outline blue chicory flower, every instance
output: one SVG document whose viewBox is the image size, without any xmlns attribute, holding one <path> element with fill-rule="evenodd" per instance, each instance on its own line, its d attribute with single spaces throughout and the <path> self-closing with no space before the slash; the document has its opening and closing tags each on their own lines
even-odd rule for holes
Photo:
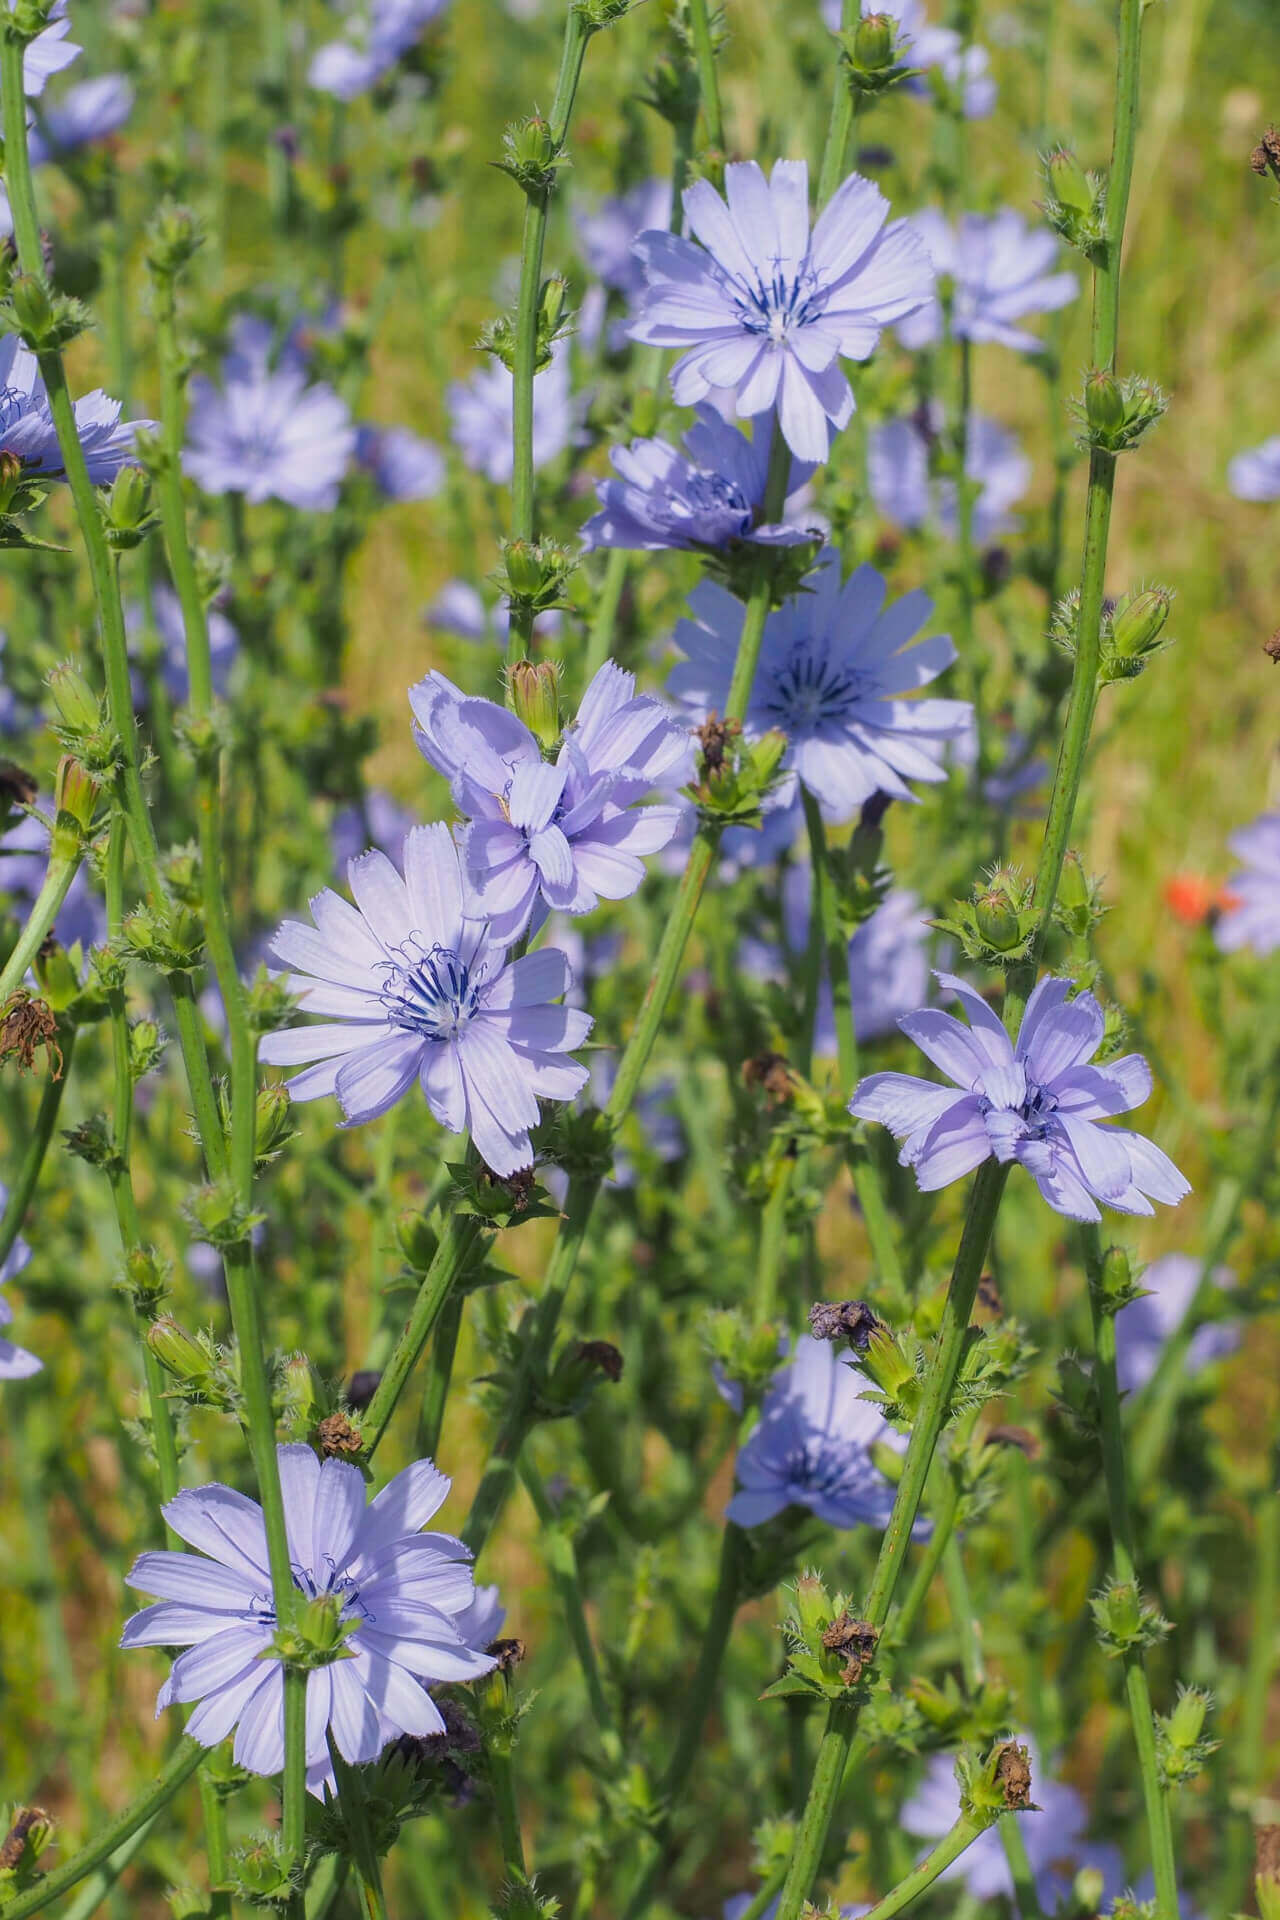
<svg viewBox="0 0 1280 1920">
<path fill-rule="evenodd" d="M 329 511 L 337 502 L 340 484 L 356 449 L 356 431 L 345 402 L 327 383 L 309 382 L 303 350 L 291 340 L 273 366 L 269 349 L 274 330 L 254 316 L 241 316 L 232 328 L 231 350 L 223 361 L 220 383 L 200 375 L 191 381 L 187 444 L 183 458 L 184 469 L 208 494 L 240 493 L 252 504 L 275 498 L 303 510 Z"/>
<path fill-rule="evenodd" d="M 848 1107 L 857 1118 L 883 1123 L 902 1143 L 900 1163 L 913 1168 L 920 1189 L 931 1192 L 961 1178 L 993 1155 L 1004 1164 L 1016 1160 L 1030 1171 L 1042 1195 L 1055 1210 L 1076 1220 L 1097 1222 L 1101 1217 L 1096 1200 L 1124 1213 L 1152 1214 L 1152 1199 L 1176 1205 L 1191 1188 L 1161 1149 L 1131 1130 L 1097 1124 L 1142 1104 L 1151 1093 L 1152 1073 L 1140 1054 L 1090 1065 L 1104 1034 L 1104 1014 L 1093 995 L 1085 991 L 1068 1000 L 1074 982 L 1049 976 L 1039 982 L 1026 1006 L 1016 1047 L 997 1016 L 973 986 L 941 971 L 935 976 L 961 1000 L 969 1017 L 969 1026 L 943 1012 L 923 1008 L 897 1024 L 954 1083 L 950 1088 L 900 1073 L 877 1073 L 861 1081 Z"/>
<path fill-rule="evenodd" d="M 1229 953 L 1245 947 L 1262 956 L 1280 947 L 1280 813 L 1265 814 L 1228 838 L 1229 848 L 1243 864 L 1243 869 L 1232 873 L 1226 886 L 1230 901 L 1215 920 L 1214 936 L 1218 948 Z"/>
<path fill-rule="evenodd" d="M 877 425 L 868 437 L 868 486 L 877 509 L 887 518 L 910 530 L 934 524 L 954 540 L 959 535 L 955 480 L 931 475 L 931 454 L 940 423 L 940 410 L 930 418 L 900 418 Z M 982 545 L 1014 529 L 1017 523 L 1008 510 L 1024 495 L 1031 481 L 1032 468 L 1015 435 L 982 415 L 970 414 L 966 436 L 965 475 L 977 489 L 971 508 L 973 538 Z"/>
<path fill-rule="evenodd" d="M 928 208 L 912 216 L 908 224 L 929 255 L 938 280 L 950 279 L 953 285 L 951 329 L 953 337 L 999 344 L 1027 353 L 1041 352 L 1044 343 L 1035 335 L 1012 324 L 1029 315 L 1057 310 L 1076 297 L 1079 287 L 1074 273 L 1053 271 L 1060 242 L 1048 228 L 1031 228 L 1017 211 L 1006 208 L 993 215 L 963 214 L 954 228 L 940 211 Z M 942 307 L 935 295 L 896 326 L 900 342 L 912 350 L 934 345 L 943 335 Z"/>
<path fill-rule="evenodd" d="M 1019 1831 L 1025 1844 L 1039 1902 L 1046 1913 L 1056 1912 L 1069 1897 L 1074 1876 L 1085 1867 L 1102 1873 L 1105 1899 L 1114 1898 L 1125 1886 L 1123 1862 L 1118 1849 L 1107 1843 L 1090 1842 L 1085 1836 L 1089 1817 L 1087 1804 L 1075 1790 L 1041 1771 L 1033 1741 L 1026 1740 L 1032 1756 L 1033 1792 L 1037 1810 L 1019 1817 Z M 930 1756 L 922 1781 L 901 1809 L 901 1824 L 908 1833 L 933 1842 L 951 1829 L 958 1814 L 959 1794 L 951 1758 L 943 1752 Z M 1016 1900 L 1014 1883 L 1000 1835 L 994 1826 L 981 1834 L 939 1878 L 963 1883 L 976 1901 Z"/>
<path fill-rule="evenodd" d="M 35 355 L 12 333 L 0 340 L 0 452 L 15 456 L 26 474 L 50 480 L 65 480 L 66 474 L 45 387 Z M 95 389 L 74 403 L 74 419 L 91 481 L 96 485 L 110 485 L 124 466 L 133 462 L 136 431 L 155 427 L 152 420 L 120 422 L 121 404 Z"/>
<path fill-rule="evenodd" d="M 1228 489 L 1238 498 L 1252 502 L 1269 502 L 1280 498 L 1280 436 L 1274 436 L 1257 447 L 1235 456 L 1227 468 Z"/>
<path fill-rule="evenodd" d="M 537 738 L 513 712 L 485 699 L 469 698 L 437 671 L 410 690 L 417 743 L 427 760 L 450 780 L 455 802 L 470 821 L 462 836 L 466 872 L 477 911 L 489 919 L 493 938 L 512 941 L 524 930 L 537 907 L 581 915 L 605 899 L 623 899 L 635 892 L 644 878 L 643 857 L 665 846 L 680 822 L 676 806 L 634 804 L 689 756 L 689 737 L 654 696 L 636 694 L 634 676 L 606 661 L 585 691 L 576 718 L 565 731 L 554 763 L 545 760 Z"/>
<path fill-rule="evenodd" d="M 309 86 L 348 103 L 372 88 L 390 72 L 446 8 L 449 0 L 371 0 L 371 4 L 353 9 L 344 36 L 315 50 L 308 72 Z"/>
<path fill-rule="evenodd" d="M 1153 1374 L 1166 1341 L 1182 1326 L 1199 1287 L 1205 1263 L 1189 1255 L 1175 1252 L 1153 1261 L 1139 1276 L 1144 1292 L 1116 1315 L 1116 1361 L 1119 1384 L 1126 1393 L 1139 1390 Z M 1238 1348 L 1242 1336 L 1239 1326 L 1211 1320 L 1195 1328 L 1180 1366 L 1184 1376 L 1192 1375 Z M 1219 1289 L 1228 1289 L 1235 1283 L 1230 1268 L 1216 1267 L 1211 1278 Z"/>
<path fill-rule="evenodd" d="M 495 484 L 508 484 L 513 473 L 513 383 L 510 371 L 493 358 L 467 381 L 450 384 L 446 397 L 454 440 L 465 464 Z M 576 433 L 581 409 L 572 398 L 568 343 L 562 339 L 554 345 L 550 362 L 535 376 L 532 447 L 534 469 L 542 469 L 564 451 Z"/>
<path fill-rule="evenodd" d="M 357 429 L 355 456 L 358 464 L 370 474 L 384 499 L 395 502 L 419 501 L 434 497 L 444 484 L 446 473 L 445 460 L 438 447 L 404 427 L 380 427 L 362 423 Z"/>
<path fill-rule="evenodd" d="M 0 1380 L 9 1380 L 28 1377 L 41 1370 L 43 1363 L 34 1355 L 16 1345 L 0 1334 Z M 0 1287 L 15 1278 L 27 1265 L 32 1254 L 27 1241 L 17 1237 L 5 1258 L 0 1263 Z M 14 1312 L 8 1301 L 0 1294 L 0 1328 L 10 1325 Z M 4 1210 L 8 1197 L 8 1189 L 0 1182 L 0 1214 Z"/>
<path fill-rule="evenodd" d="M 58 103 L 44 109 L 28 140 L 32 166 L 40 166 L 110 137 L 127 122 L 135 102 L 134 88 L 124 74 L 114 73 L 95 77 L 69 89 Z"/>
<path fill-rule="evenodd" d="M 422 1737 L 444 1732 L 444 1722 L 427 1689 L 433 1683 L 473 1680 L 494 1668 L 494 1659 L 471 1646 L 462 1627 L 477 1600 L 467 1548 L 450 1535 L 420 1532 L 442 1504 L 452 1483 L 427 1459 L 406 1467 L 367 1506 L 364 1480 L 356 1466 L 331 1458 L 321 1462 L 305 1444 L 277 1447 L 294 1584 L 306 1597 L 335 1596 L 348 1632 L 339 1659 L 307 1673 L 307 1768 L 328 1770 L 327 1732 L 352 1765 L 370 1761 L 400 1732 Z M 186 1646 L 159 1692 L 156 1715 L 171 1704 L 198 1701 L 185 1732 L 210 1748 L 235 1732 L 235 1763 L 257 1774 L 279 1774 L 283 1765 L 283 1661 L 272 1651 L 276 1627 L 264 1523 L 259 1503 L 218 1483 L 182 1491 L 162 1509 L 168 1526 L 199 1553 L 158 1551 L 141 1554 L 128 1576 L 129 1585 L 158 1599 L 126 1622 L 121 1647 Z"/>
<path fill-rule="evenodd" d="M 399 852 L 415 823 L 415 815 L 382 789 L 369 789 L 359 803 L 342 808 L 333 819 L 330 836 L 333 865 L 340 872 L 365 849 L 372 847 L 393 858 Z"/>
<path fill-rule="evenodd" d="M 465 899 L 458 851 L 446 825 L 417 826 L 405 840 L 402 875 L 384 853 L 373 849 L 348 864 L 355 907 L 327 888 L 310 901 L 315 929 L 286 920 L 272 939 L 271 951 L 288 968 L 303 1011 L 329 1016 L 328 1021 L 267 1034 L 259 1052 L 265 1064 L 308 1066 L 288 1083 L 294 1101 L 336 1095 L 348 1124 L 360 1124 L 386 1113 L 417 1077 L 433 1116 L 452 1133 L 468 1132 L 491 1171 L 505 1177 L 533 1163 L 529 1129 L 539 1121 L 538 1099 L 571 1100 L 585 1083 L 588 1070 L 568 1056 L 590 1032 L 590 1016 L 555 1003 L 570 984 L 564 955 L 543 948 L 506 966 L 505 947 Z"/>
<path fill-rule="evenodd" d="M 801 544 L 815 537 L 810 529 L 799 523 L 761 524 L 773 430 L 772 414 L 755 421 L 751 440 L 725 421 L 713 406 L 706 402 L 698 404 L 696 423 L 683 438 L 683 454 L 663 439 L 636 439 L 628 448 L 614 447 L 609 455 L 617 477 L 597 483 L 601 510 L 588 521 L 581 532 L 587 548 L 611 547 L 629 550 L 696 549 L 722 550 L 736 542 L 775 545 Z M 804 486 L 814 470 L 810 463 L 793 463 L 788 494 Z"/>
<path fill-rule="evenodd" d="M 739 418 L 776 410 L 783 435 L 798 458 L 818 462 L 828 458 L 832 429 L 845 427 L 854 409 L 853 393 L 838 362 L 869 358 L 884 327 L 914 313 L 930 296 L 934 281 L 925 249 L 904 221 L 887 226 L 888 204 L 875 184 L 855 174 L 844 180 L 810 231 L 806 163 L 777 161 L 768 182 L 756 162 L 732 163 L 725 170 L 726 203 L 706 179 L 693 183 L 682 196 L 688 224 L 701 245 L 668 231 L 644 234 L 635 244 L 648 278 L 630 329 L 633 339 L 683 351 L 670 376 L 676 403 L 690 406 L 718 389 L 732 389 Z"/>
<path fill-rule="evenodd" d="M 959 31 L 931 23 L 922 0 L 862 0 L 862 15 L 883 14 L 895 21 L 901 60 L 917 71 L 903 83 L 907 91 L 926 96 L 930 89 L 923 72 L 936 69 L 950 88 L 962 88 L 963 114 L 968 120 L 988 117 L 994 109 L 998 89 L 989 71 L 990 57 L 985 47 L 974 43 L 966 45 Z M 840 32 L 842 21 L 842 0 L 824 0 L 822 12 L 825 23 L 832 32 Z"/>
<path fill-rule="evenodd" d="M 583 258 L 592 275 L 610 290 L 632 301 L 642 293 L 645 282 L 644 268 L 633 249 L 636 240 L 641 234 L 667 226 L 671 207 L 672 188 L 669 179 L 655 177 L 633 186 L 618 196 L 605 198 L 592 207 L 575 209 L 573 224 Z"/>
<path fill-rule="evenodd" d="M 945 634 L 908 644 L 932 614 L 932 600 L 918 588 L 885 609 L 886 581 L 872 566 L 862 565 L 842 584 L 839 554 L 828 547 L 806 581 L 806 589 L 769 616 L 744 724 L 749 737 L 779 728 L 789 740 L 785 762 L 833 821 L 847 821 L 877 790 L 906 801 L 916 798 L 907 782 L 943 780 L 942 746 L 966 728 L 971 710 L 967 702 L 911 697 L 953 663 L 956 649 Z M 693 620 L 681 620 L 673 637 L 688 657 L 671 671 L 667 690 L 699 718 L 724 710 L 744 617 L 742 604 L 714 582 L 703 581 L 689 598 Z"/>
<path fill-rule="evenodd" d="M 804 1334 L 797 1342 L 793 1356 L 777 1373 L 763 1403 L 760 1419 L 737 1456 L 737 1489 L 727 1509 L 727 1517 L 742 1527 L 756 1527 L 794 1505 L 806 1507 L 828 1525 L 843 1529 L 860 1525 L 885 1526 L 894 1506 L 895 1488 L 871 1459 L 871 1448 L 882 1441 L 900 1452 L 907 1442 L 888 1425 L 875 1405 L 861 1398 L 865 1384 L 848 1363 L 838 1358 L 831 1344 Z"/>
</svg>

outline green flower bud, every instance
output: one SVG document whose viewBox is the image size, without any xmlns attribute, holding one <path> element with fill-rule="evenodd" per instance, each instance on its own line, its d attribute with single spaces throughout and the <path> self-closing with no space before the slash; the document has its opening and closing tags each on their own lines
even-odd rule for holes
<svg viewBox="0 0 1280 1920">
<path fill-rule="evenodd" d="M 143 1018 L 131 1024 L 128 1032 L 130 1073 L 135 1084 L 157 1068 L 163 1055 L 166 1039 L 163 1029 L 153 1020 Z"/>
<path fill-rule="evenodd" d="M 553 662 L 521 660 L 511 668 L 510 683 L 513 709 L 546 751 L 553 751 L 561 737 L 561 728 L 558 691 L 559 669 Z"/>
<path fill-rule="evenodd" d="M 1072 153 L 1064 148 L 1058 148 L 1045 157 L 1044 172 L 1050 190 L 1061 206 L 1080 215 L 1093 213 L 1096 197 L 1093 184 Z"/>
<path fill-rule="evenodd" d="M 1119 383 L 1109 370 L 1098 369 L 1088 375 L 1085 384 L 1085 412 L 1088 425 L 1100 445 L 1107 447 L 1122 435 L 1126 420 L 1125 404 Z"/>
<path fill-rule="evenodd" d="M 887 14 L 874 13 L 861 17 L 853 33 L 853 62 L 857 68 L 870 73 L 882 71 L 893 64 L 896 38 L 896 21 Z"/>
<path fill-rule="evenodd" d="M 975 920 L 979 933 L 997 952 L 1008 952 L 1022 943 L 1023 936 L 1018 913 L 1003 890 L 994 887 L 976 896 L 974 903 Z"/>
<path fill-rule="evenodd" d="M 41 341 L 53 322 L 53 304 L 50 290 L 43 278 L 29 273 L 16 274 L 10 285 L 10 300 L 14 315 L 23 334 Z"/>
<path fill-rule="evenodd" d="M 793 1589 L 794 1611 L 799 1630 L 805 1639 L 818 1638 L 831 1623 L 833 1611 L 831 1600 L 821 1578 L 814 1573 L 807 1572 L 798 1578 Z"/>
<path fill-rule="evenodd" d="M 173 277 L 186 265 L 203 242 L 203 236 L 196 216 L 191 209 L 166 199 L 153 216 L 146 233 L 146 257 L 148 266 L 157 277 Z"/>
<path fill-rule="evenodd" d="M 102 716 L 101 703 L 77 668 L 68 660 L 50 670 L 46 682 L 59 717 L 68 734 L 87 735 L 97 732 Z"/>
<path fill-rule="evenodd" d="M 414 1212 L 401 1215 L 396 1224 L 396 1235 L 408 1265 L 417 1273 L 425 1274 L 430 1267 L 438 1245 L 438 1237 L 424 1212 Z"/>
<path fill-rule="evenodd" d="M 1064 858 L 1058 889 L 1058 903 L 1072 915 L 1092 907 L 1091 889 L 1079 855 L 1074 849 L 1069 849 Z"/>
<path fill-rule="evenodd" d="M 108 542 L 114 551 L 128 551 L 138 546 L 155 523 L 151 510 L 151 484 L 149 476 L 138 466 L 130 464 L 121 468 L 104 503 L 103 513 Z"/>
<path fill-rule="evenodd" d="M 1111 635 L 1114 652 L 1122 658 L 1136 658 L 1149 653 L 1163 632 L 1169 616 L 1173 595 L 1167 588 L 1155 587 L 1144 591 L 1125 601 L 1113 617 Z"/>
<path fill-rule="evenodd" d="M 172 1315 L 162 1315 L 152 1321 L 146 1332 L 146 1342 L 167 1372 L 182 1381 L 193 1384 L 203 1381 L 210 1372 L 210 1355 L 199 1343 Z"/>
<path fill-rule="evenodd" d="M 255 1170 L 260 1172 L 276 1158 L 294 1137 L 297 1131 L 291 1099 L 285 1083 L 277 1082 L 258 1088 L 255 1106 Z"/>
</svg>

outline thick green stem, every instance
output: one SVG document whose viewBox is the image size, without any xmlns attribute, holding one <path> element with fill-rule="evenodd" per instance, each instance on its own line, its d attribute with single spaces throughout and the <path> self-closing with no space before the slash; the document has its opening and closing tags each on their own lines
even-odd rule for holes
<svg viewBox="0 0 1280 1920">
<path fill-rule="evenodd" d="M 986 1826 L 962 1815 L 937 1845 L 893 1890 L 867 1912 L 867 1920 L 888 1920 L 901 1912 L 932 1885 L 949 1866 L 986 1830 Z"/>
<path fill-rule="evenodd" d="M 5 1920 L 28 1920 L 109 1860 L 139 1829 L 144 1828 L 173 1797 L 206 1757 L 206 1749 L 185 1736 L 160 1771 L 151 1787 L 96 1834 L 88 1844 L 62 1865 L 41 1878 L 32 1888 L 5 1905 Z"/>
<path fill-rule="evenodd" d="M 877 1629 L 885 1625 L 920 1506 L 939 1436 L 948 1416 L 952 1392 L 966 1342 L 969 1320 L 1009 1169 L 989 1160 L 976 1176 L 939 1331 L 935 1341 L 889 1524 L 884 1534 L 863 1616 Z M 797 1920 L 819 1868 L 829 1826 L 856 1726 L 856 1708 L 844 1702 L 833 1702 L 806 1808 L 795 1842 L 779 1907 L 778 1920 Z"/>
<path fill-rule="evenodd" d="M 0 1008 L 19 989 L 51 930 L 81 863 L 82 854 L 78 850 L 73 857 L 51 858 L 44 880 L 25 924 L 0 973 Z"/>
<path fill-rule="evenodd" d="M 537 367 L 543 260 L 552 179 L 543 186 L 527 187 L 513 361 L 513 455 L 511 541 L 530 542 L 536 537 L 533 449 L 534 383 Z M 549 138 L 556 155 L 565 141 L 590 31 L 576 0 L 569 0 L 558 80 L 549 122 Z M 517 600 L 512 604 L 508 641 L 508 665 L 526 656 L 532 634 L 533 604 Z"/>
<path fill-rule="evenodd" d="M 829 123 L 819 174 L 818 205 L 824 206 L 845 178 L 848 170 L 849 147 L 856 116 L 856 99 L 843 46 L 838 57 Z M 855 30 L 861 16 L 860 0 L 842 0 L 841 33 L 850 33 Z"/>
<path fill-rule="evenodd" d="M 440 1311 L 431 1345 L 427 1380 L 419 1419 L 418 1450 L 420 1456 L 435 1459 L 438 1451 L 443 1425 L 445 1409 L 462 1322 L 463 1300 L 454 1292 Z"/>
<path fill-rule="evenodd" d="M 216 1782 L 204 1771 L 199 1780 L 204 1829 L 210 1920 L 231 1920 L 232 1909 L 230 1892 L 225 1885 L 229 1864 L 229 1841 L 226 1798 Z"/>
<path fill-rule="evenodd" d="M 1083 1229 L 1095 1347 L 1095 1382 L 1099 1399 L 1102 1455 L 1112 1539 L 1114 1577 L 1117 1582 L 1138 1587 L 1134 1535 L 1128 1490 L 1124 1433 L 1116 1368 L 1116 1322 L 1102 1295 L 1102 1250 L 1097 1228 Z M 1178 1920 L 1179 1909 L 1169 1799 L 1159 1775 L 1153 1713 L 1142 1647 L 1127 1648 L 1121 1657 L 1139 1767 L 1155 1879 L 1156 1920 Z"/>
<path fill-rule="evenodd" d="M 365 1457 L 371 1457 L 380 1443 L 406 1383 L 438 1321 L 457 1279 L 481 1235 L 481 1223 L 475 1215 L 451 1214 L 403 1330 L 361 1423 Z"/>
<path fill-rule="evenodd" d="M 364 1787 L 359 1768 L 346 1762 L 331 1731 L 328 1736 L 329 1753 L 337 1784 L 339 1800 L 353 1847 L 354 1861 L 360 1883 L 361 1905 L 367 1920 L 387 1920 L 387 1910 L 383 1890 L 380 1865 L 371 1830 Z"/>
<path fill-rule="evenodd" d="M 721 153 L 725 152 L 725 136 L 708 0 L 689 0 L 689 21 L 698 71 L 702 110 L 710 146 Z"/>
</svg>

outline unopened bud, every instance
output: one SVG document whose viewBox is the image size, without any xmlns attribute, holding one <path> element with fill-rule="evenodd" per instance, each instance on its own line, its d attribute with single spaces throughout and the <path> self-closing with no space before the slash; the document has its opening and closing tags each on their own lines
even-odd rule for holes
<svg viewBox="0 0 1280 1920">
<path fill-rule="evenodd" d="M 109 543 L 114 551 L 127 551 L 139 545 L 154 522 L 151 512 L 151 484 L 149 476 L 137 465 L 130 464 L 122 467 L 116 477 L 104 504 L 104 521 Z"/>
<path fill-rule="evenodd" d="M 28 273 L 20 273 L 13 278 L 9 291 L 11 304 L 23 335 L 38 340 L 47 334 L 53 318 L 53 308 L 49 289 L 42 278 Z"/>
<path fill-rule="evenodd" d="M 172 1315 L 163 1315 L 153 1320 L 146 1333 L 147 1343 L 168 1373 L 180 1380 L 193 1384 L 204 1379 L 210 1371 L 210 1356 Z"/>
<path fill-rule="evenodd" d="M 51 849 L 53 858 L 64 860 L 77 858 L 92 823 L 99 791 L 98 783 L 78 759 L 67 754 L 60 760 L 55 779 L 55 822 Z"/>
<path fill-rule="evenodd" d="M 1044 159 L 1045 176 L 1055 198 L 1064 207 L 1081 214 L 1088 214 L 1093 210 L 1095 198 L 1094 187 L 1073 154 L 1065 148 L 1057 148 Z"/>
<path fill-rule="evenodd" d="M 1091 890 L 1079 854 L 1073 849 L 1069 849 L 1064 857 L 1058 889 L 1058 903 L 1071 914 L 1088 909 L 1091 905 Z"/>
<path fill-rule="evenodd" d="M 1085 409 L 1088 425 L 1105 443 L 1119 436 L 1126 425 L 1126 408 L 1124 398 L 1116 378 L 1109 370 L 1099 369 L 1089 374 L 1085 383 Z"/>
<path fill-rule="evenodd" d="M 868 72 L 882 71 L 893 63 L 897 22 L 886 13 L 872 13 L 861 18 L 853 33 L 853 60 L 857 67 Z"/>
<path fill-rule="evenodd" d="M 1112 625 L 1112 641 L 1115 654 L 1125 658 L 1136 658 L 1150 650 L 1165 628 L 1172 603 L 1172 595 L 1167 588 L 1157 587 L 1145 590 L 1126 602 L 1115 614 Z"/>
<path fill-rule="evenodd" d="M 975 920 L 981 936 L 998 952 L 1008 952 L 1021 943 L 1023 937 L 1018 914 L 1004 890 L 992 888 L 976 896 L 974 903 Z"/>
<path fill-rule="evenodd" d="M 550 751 L 557 745 L 561 734 L 558 690 L 559 670 L 553 662 L 523 660 L 515 663 L 511 670 L 510 681 L 513 709 L 544 749 Z"/>
<path fill-rule="evenodd" d="M 51 669 L 46 682 L 59 717 L 69 733 L 80 735 L 94 733 L 100 724 L 101 710 L 99 699 L 92 691 L 84 677 L 69 660 Z"/>
</svg>

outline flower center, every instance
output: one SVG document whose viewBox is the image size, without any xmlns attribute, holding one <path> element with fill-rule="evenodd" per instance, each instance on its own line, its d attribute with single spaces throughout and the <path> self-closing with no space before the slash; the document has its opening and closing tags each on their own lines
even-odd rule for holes
<svg viewBox="0 0 1280 1920">
<path fill-rule="evenodd" d="M 769 279 L 759 275 L 753 284 L 732 277 L 733 299 L 742 327 L 749 332 L 764 336 L 775 347 L 783 345 L 792 330 L 811 323 L 822 310 L 822 298 L 816 274 L 806 263 L 788 276 L 776 261 Z"/>
<path fill-rule="evenodd" d="M 320 1572 L 296 1562 L 291 1562 L 290 1569 L 293 1585 L 308 1601 L 331 1595 L 339 1601 L 341 1619 L 356 1617 L 370 1624 L 376 1617 L 361 1599 L 359 1587 L 348 1573 L 338 1573 L 332 1557 L 326 1556 Z M 275 1627 L 277 1620 L 274 1598 L 269 1590 L 255 1595 L 250 1603 L 249 1611 L 254 1623 Z"/>
<path fill-rule="evenodd" d="M 815 1492 L 832 1492 L 856 1481 L 861 1460 L 858 1452 L 847 1445 L 835 1444 L 825 1436 L 819 1435 L 792 1448 L 786 1457 L 786 1477 L 791 1484 Z"/>
<path fill-rule="evenodd" d="M 751 505 L 737 483 L 720 474 L 696 468 L 691 474 L 686 489 L 688 499 L 696 514 L 709 519 L 725 518 L 737 532 L 745 532 L 750 529 L 752 518 Z"/>
<path fill-rule="evenodd" d="M 380 998 L 392 1023 L 434 1041 L 454 1041 L 467 1025 L 478 1008 L 481 984 L 458 954 L 437 944 L 428 949 L 417 935 L 411 935 L 398 949 L 403 964 L 388 963 Z"/>
<path fill-rule="evenodd" d="M 770 720 L 791 735 L 813 733 L 821 723 L 838 724 L 848 719 L 860 702 L 873 690 L 868 676 L 849 666 L 832 659 L 826 642 L 811 639 L 793 648 L 772 676 L 761 703 Z"/>
</svg>

